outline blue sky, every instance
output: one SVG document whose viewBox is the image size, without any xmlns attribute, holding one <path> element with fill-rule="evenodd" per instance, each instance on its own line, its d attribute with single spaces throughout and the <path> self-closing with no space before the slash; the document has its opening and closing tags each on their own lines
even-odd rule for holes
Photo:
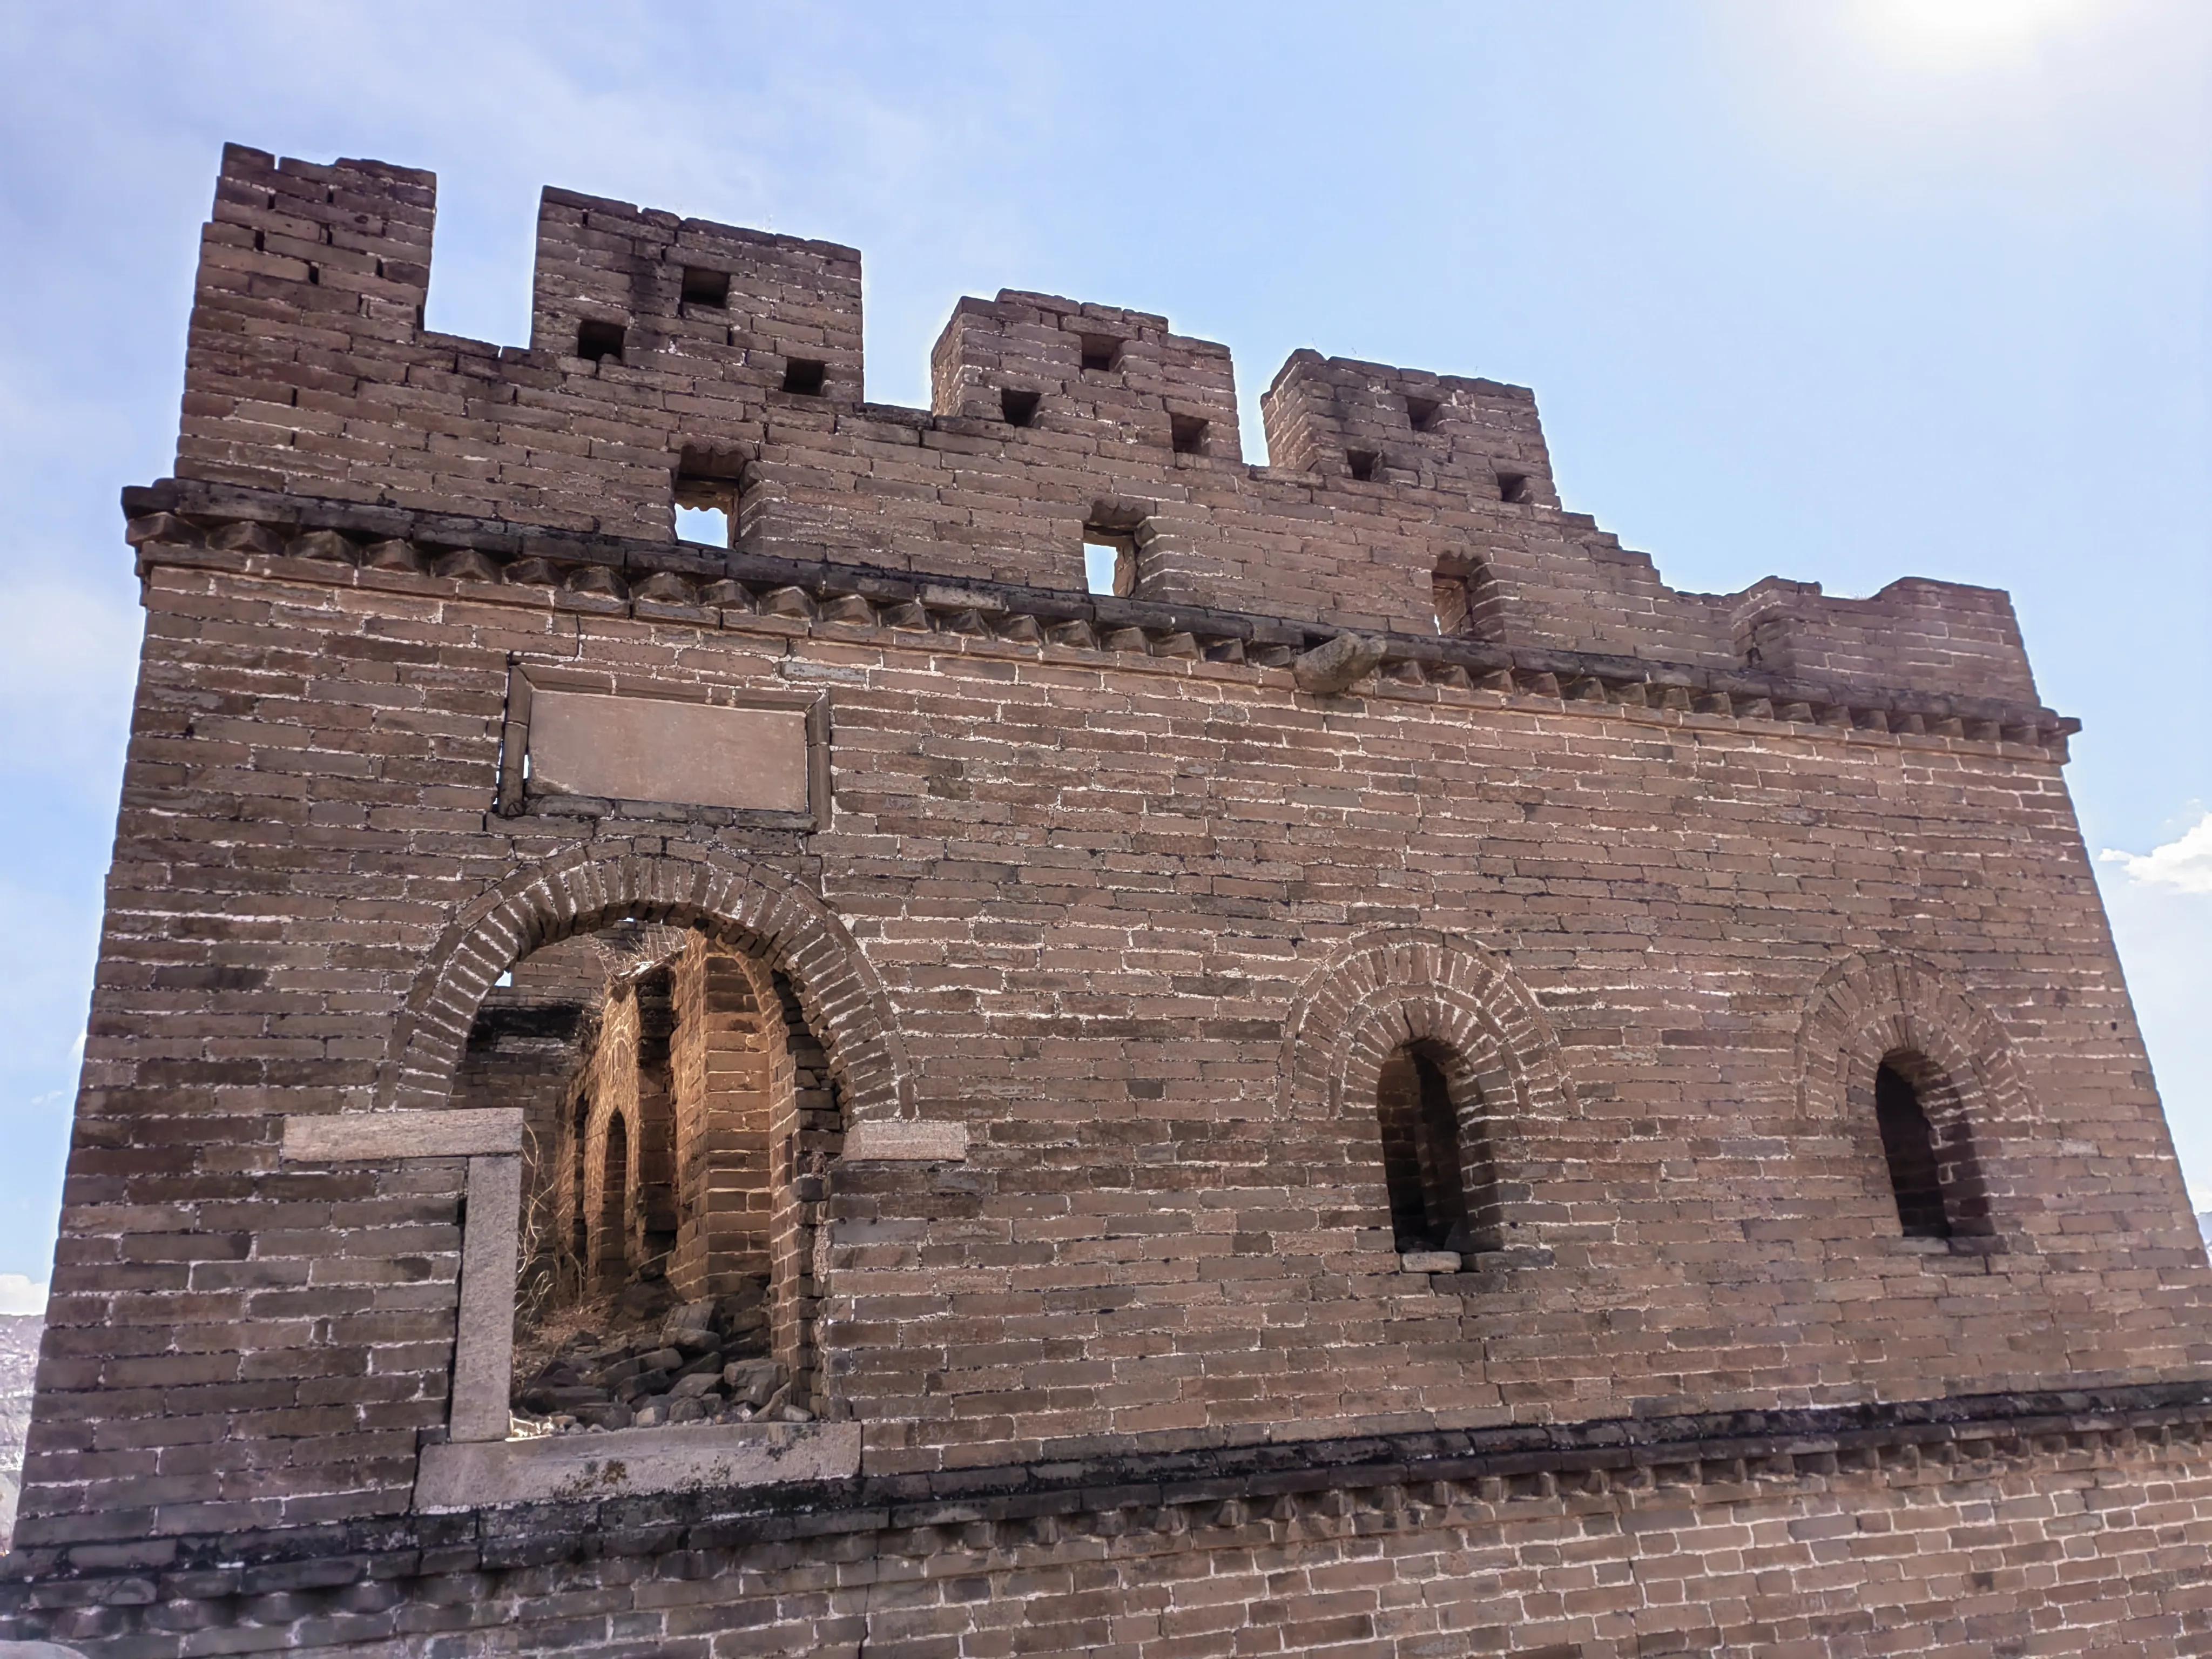
<svg viewBox="0 0 2212 1659">
<path fill-rule="evenodd" d="M 1026 287 L 1153 310 L 1236 351 L 1254 459 L 1258 391 L 1297 347 L 1533 385 L 1566 500 L 1655 556 L 1676 586 L 1729 590 L 1776 572 L 1856 595 L 1913 573 L 2011 589 L 2048 702 L 2087 721 L 2069 778 L 2099 869 L 2192 1188 L 2212 1206 L 2212 1044 L 2199 1012 L 2212 923 L 2212 723 L 2200 712 L 2212 626 L 2207 349 L 2212 9 L 2190 0 L 1832 0 L 1342 7 L 1249 6 L 380 4 L 16 5 L 0 9 L 0 477 L 11 522 L 0 544 L 0 897 L 15 930 L 0 964 L 0 1275 L 46 1276 L 140 623 L 115 492 L 169 470 L 195 245 L 224 139 L 313 159 L 361 155 L 436 170 L 441 186 L 430 324 L 507 343 L 526 339 L 535 194 L 544 183 L 858 246 L 866 256 L 870 396 L 925 404 L 927 348 L 958 295 Z"/>
</svg>

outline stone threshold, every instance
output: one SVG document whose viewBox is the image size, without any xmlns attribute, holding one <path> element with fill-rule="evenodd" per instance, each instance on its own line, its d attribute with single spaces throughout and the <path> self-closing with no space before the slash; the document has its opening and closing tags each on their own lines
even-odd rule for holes
<svg viewBox="0 0 2212 1659">
<path fill-rule="evenodd" d="M 877 630 L 938 636 L 943 643 L 1109 653 L 1190 663 L 1285 670 L 1304 653 L 1355 629 L 1231 612 L 709 547 L 540 530 L 493 521 L 173 479 L 124 491 L 126 531 L 143 575 L 160 566 L 220 569 L 332 585 L 457 594 L 597 614 L 851 639 Z M 1674 720 L 1699 716 L 1952 744 L 1997 745 L 2063 762 L 2079 721 L 2040 706 L 1891 687 L 1796 678 L 1748 667 L 1726 671 L 1603 653 L 1511 648 L 1463 640 L 1375 633 L 1380 659 L 1367 684 L 1382 695 L 1460 690 Z"/>
<path fill-rule="evenodd" d="M 775 1423 L 641 1428 L 493 1442 L 451 1442 L 422 1448 L 412 1504 L 416 1510 L 434 1513 L 522 1504 L 605 1500 L 640 1493 L 679 1493 L 779 1484 L 837 1482 L 858 1477 L 861 1455 L 861 1426 L 856 1422 L 793 1424 Z"/>
</svg>

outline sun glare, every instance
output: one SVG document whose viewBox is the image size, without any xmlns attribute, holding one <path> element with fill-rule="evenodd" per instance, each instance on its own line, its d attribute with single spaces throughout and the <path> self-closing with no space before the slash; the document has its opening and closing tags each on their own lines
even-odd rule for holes
<svg viewBox="0 0 2212 1659">
<path fill-rule="evenodd" d="M 1863 29 L 1875 42 L 1899 55 L 1933 64 L 1964 65 L 2031 50 L 2055 28 L 2085 12 L 2091 0 L 1860 0 L 1856 9 Z"/>
</svg>

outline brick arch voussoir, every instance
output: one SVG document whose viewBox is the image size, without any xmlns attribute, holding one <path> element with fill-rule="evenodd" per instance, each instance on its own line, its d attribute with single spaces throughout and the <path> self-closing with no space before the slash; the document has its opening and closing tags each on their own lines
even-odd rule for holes
<svg viewBox="0 0 2212 1659">
<path fill-rule="evenodd" d="M 1308 975 L 1294 1001 L 1281 1049 L 1279 1115 L 1311 1121 L 1339 1120 L 1348 1110 L 1371 1110 L 1382 1063 L 1407 1041 L 1431 1040 L 1449 1049 L 1506 1117 L 1523 1126 L 1576 1115 L 1577 1103 L 1552 1030 L 1536 999 L 1502 957 L 1472 941 L 1429 930 L 1384 929 L 1348 939 Z"/>
<path fill-rule="evenodd" d="M 1944 1076 L 1960 1109 L 1971 1114 L 1975 1136 L 1992 1153 L 1999 1139 L 2032 1116 L 2032 1101 L 2015 1050 L 1995 1016 L 1936 964 L 1901 951 L 1860 952 L 1832 968 L 1806 997 L 1796 1047 L 1802 1104 L 1810 1115 L 1832 1121 L 1871 1095 L 1875 1072 L 1886 1055 L 1904 1049 L 1917 1053 Z"/>
<path fill-rule="evenodd" d="M 714 854 L 681 860 L 629 854 L 611 858 L 580 847 L 539 865 L 516 871 L 465 905 L 435 943 L 402 1006 L 380 1075 L 379 1107 L 433 1108 L 446 1106 L 477 1009 L 499 975 L 520 957 L 547 944 L 631 915 L 706 927 L 709 932 L 758 951 L 790 979 L 809 1024 L 820 1037 L 851 1122 L 913 1116 L 911 1068 L 886 994 L 876 973 L 845 926 L 821 899 L 780 874 Z"/>
</svg>

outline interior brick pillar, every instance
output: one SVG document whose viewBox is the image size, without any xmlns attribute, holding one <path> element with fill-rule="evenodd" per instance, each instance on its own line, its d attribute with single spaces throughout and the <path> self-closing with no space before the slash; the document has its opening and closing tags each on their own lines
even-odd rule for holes
<svg viewBox="0 0 2212 1659">
<path fill-rule="evenodd" d="M 677 1023 L 672 1049 L 678 1225 L 669 1281 L 680 1296 L 690 1297 L 724 1294 L 742 1277 L 766 1275 L 770 1271 L 770 1145 L 774 1122 L 793 1091 L 793 1064 L 776 998 L 765 966 L 700 937 L 677 959 L 673 985 Z"/>
</svg>

